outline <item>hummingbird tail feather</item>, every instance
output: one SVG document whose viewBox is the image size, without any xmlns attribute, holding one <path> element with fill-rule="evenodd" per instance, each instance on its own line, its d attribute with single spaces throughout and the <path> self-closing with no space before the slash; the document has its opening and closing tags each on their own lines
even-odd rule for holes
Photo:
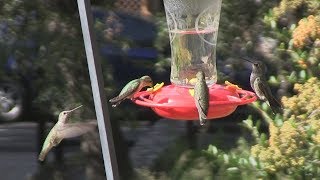
<svg viewBox="0 0 320 180">
<path fill-rule="evenodd" d="M 202 126 L 206 124 L 206 118 L 204 118 L 200 117 L 199 121 L 200 119 L 200 125 Z"/>
<path fill-rule="evenodd" d="M 279 113 L 281 114 L 283 110 L 282 106 L 274 97 L 270 99 L 269 102 L 270 107 L 274 114 Z"/>
<path fill-rule="evenodd" d="M 109 102 L 112 103 L 112 107 L 117 107 L 121 102 L 125 100 L 125 98 L 122 98 L 117 96 L 117 97 L 110 99 Z"/>
<path fill-rule="evenodd" d="M 45 157 L 46 157 L 46 153 L 45 152 L 41 152 L 39 155 L 38 160 L 40 161 L 44 161 Z"/>
<path fill-rule="evenodd" d="M 112 104 L 112 108 L 113 106 L 114 108 L 118 106 L 123 100 L 122 100 L 120 101 L 119 101 L 115 103 Z"/>
<path fill-rule="evenodd" d="M 117 96 L 109 100 L 110 103 L 115 103 L 119 101 L 120 100 L 119 96 Z"/>
<path fill-rule="evenodd" d="M 207 116 L 207 112 L 204 111 L 204 110 L 199 103 L 196 103 L 196 106 L 198 111 L 200 123 L 200 125 L 204 125 L 206 122 Z"/>
<path fill-rule="evenodd" d="M 49 147 L 48 147 L 44 149 L 40 152 L 38 159 L 40 161 L 44 161 L 44 160 L 46 157 L 51 148 Z"/>
<path fill-rule="evenodd" d="M 207 116 L 205 112 L 202 111 L 204 110 L 199 110 L 200 119 L 207 119 Z"/>
<path fill-rule="evenodd" d="M 199 108 L 198 111 L 199 115 L 200 125 L 204 125 L 206 123 L 207 115 L 206 115 L 204 111 L 203 113 L 203 110 Z"/>
</svg>

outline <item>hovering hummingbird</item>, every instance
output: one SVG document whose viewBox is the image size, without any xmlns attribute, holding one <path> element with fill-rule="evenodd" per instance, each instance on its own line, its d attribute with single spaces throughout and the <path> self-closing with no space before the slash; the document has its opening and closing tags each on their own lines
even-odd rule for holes
<svg viewBox="0 0 320 180">
<path fill-rule="evenodd" d="M 267 102 L 274 114 L 283 112 L 282 111 L 282 106 L 276 99 L 272 94 L 267 82 L 264 76 L 265 76 L 266 67 L 265 66 L 261 61 L 253 61 L 245 58 L 241 58 L 243 59 L 251 63 L 252 63 L 252 72 L 250 76 L 250 84 L 252 88 L 255 92 L 259 99 Z"/>
<path fill-rule="evenodd" d="M 205 74 L 201 71 L 200 71 L 196 74 L 197 82 L 195 83 L 194 92 L 194 97 L 196 106 L 198 110 L 199 115 L 200 125 L 204 125 L 206 122 L 209 105 L 209 90 L 205 80 Z"/>
<path fill-rule="evenodd" d="M 147 86 L 152 87 L 153 85 L 152 79 L 148 76 L 144 76 L 138 79 L 135 79 L 129 82 L 121 91 L 119 95 L 109 100 L 110 103 L 112 103 L 112 107 L 116 107 L 117 106 L 124 100 L 133 98 L 133 95 L 138 92 L 143 88 Z"/>
<path fill-rule="evenodd" d="M 59 115 L 59 117 L 58 121 L 50 131 L 44 143 L 38 159 L 41 161 L 43 161 L 48 153 L 52 148 L 52 147 L 56 146 L 65 138 L 70 138 L 79 136 L 87 132 L 92 130 L 96 127 L 97 123 L 96 121 L 92 121 L 79 123 L 68 123 L 67 125 L 66 121 L 68 120 L 69 114 L 77 109 L 78 109 L 83 106 L 81 105 L 71 110 L 66 111 L 62 111 Z"/>
</svg>

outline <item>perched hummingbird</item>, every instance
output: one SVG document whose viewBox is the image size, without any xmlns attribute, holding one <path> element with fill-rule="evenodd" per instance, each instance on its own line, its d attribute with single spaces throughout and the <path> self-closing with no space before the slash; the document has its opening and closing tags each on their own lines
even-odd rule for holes
<svg viewBox="0 0 320 180">
<path fill-rule="evenodd" d="M 272 93 L 264 76 L 265 76 L 266 67 L 265 66 L 261 61 L 252 61 L 245 58 L 241 58 L 243 59 L 251 63 L 252 63 L 252 72 L 250 76 L 250 84 L 252 88 L 255 92 L 259 99 L 267 102 L 274 114 L 283 112 L 282 111 L 282 106 L 276 99 L 272 94 Z"/>
<path fill-rule="evenodd" d="M 144 76 L 140 78 L 130 81 L 121 91 L 119 95 L 109 100 L 110 103 L 112 103 L 112 107 L 116 107 L 117 106 L 124 100 L 133 98 L 133 95 L 138 92 L 143 88 L 147 86 L 152 87 L 153 85 L 152 79 L 148 76 Z"/>
<path fill-rule="evenodd" d="M 66 122 L 68 119 L 70 113 L 79 108 L 83 106 L 82 105 L 70 110 L 66 111 L 62 111 L 59 115 L 59 117 L 58 121 L 50 131 L 44 143 L 38 159 L 41 161 L 43 161 L 48 153 L 51 149 L 52 147 L 56 146 L 65 138 L 70 138 L 79 136 L 87 132 L 92 130 L 96 127 L 97 123 L 96 121 L 92 121 L 80 123 L 69 123 L 67 124 Z"/>
<path fill-rule="evenodd" d="M 198 110 L 199 115 L 200 125 L 204 125 L 206 122 L 209 105 L 209 90 L 205 80 L 205 74 L 201 71 L 200 71 L 196 74 L 197 82 L 195 83 L 194 92 L 194 97 L 196 106 Z"/>
</svg>

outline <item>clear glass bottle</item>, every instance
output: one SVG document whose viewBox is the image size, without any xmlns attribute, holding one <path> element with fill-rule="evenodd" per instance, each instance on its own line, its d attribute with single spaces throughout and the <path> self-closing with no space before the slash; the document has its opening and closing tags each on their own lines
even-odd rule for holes
<svg viewBox="0 0 320 180">
<path fill-rule="evenodd" d="M 216 45 L 219 22 L 220 16 L 221 0 L 164 0 L 164 4 L 165 8 L 170 38 L 171 52 L 172 59 L 171 66 L 171 75 L 170 79 L 173 84 L 185 87 L 193 87 L 195 82 L 195 76 L 198 71 L 203 71 L 206 77 L 206 81 L 209 86 L 217 82 L 216 59 Z"/>
</svg>

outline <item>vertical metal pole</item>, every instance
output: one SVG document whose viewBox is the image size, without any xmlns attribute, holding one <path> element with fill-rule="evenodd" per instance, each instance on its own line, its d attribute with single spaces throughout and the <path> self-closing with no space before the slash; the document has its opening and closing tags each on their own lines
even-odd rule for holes
<svg viewBox="0 0 320 180">
<path fill-rule="evenodd" d="M 110 119 L 108 115 L 108 109 L 106 105 L 106 99 L 104 91 L 104 87 L 103 76 L 101 68 L 101 63 L 98 55 L 97 46 L 95 40 L 93 25 L 93 20 L 90 2 L 90 0 L 77 0 L 81 23 L 82 30 L 86 52 L 89 71 L 93 95 L 96 114 L 97 118 L 100 137 L 105 169 L 107 180 L 119 180 L 119 175 L 117 162 L 114 145 L 111 126 Z"/>
</svg>

